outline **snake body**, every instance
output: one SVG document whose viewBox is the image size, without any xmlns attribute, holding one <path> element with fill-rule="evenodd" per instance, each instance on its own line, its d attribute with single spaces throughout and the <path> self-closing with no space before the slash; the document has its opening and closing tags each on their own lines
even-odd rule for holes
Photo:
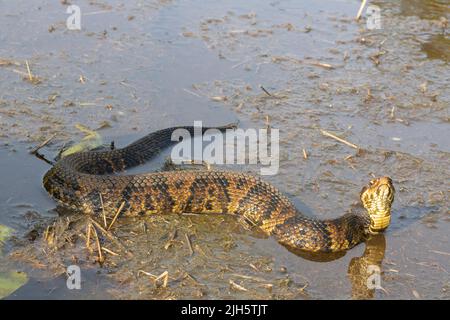
<svg viewBox="0 0 450 320">
<path fill-rule="evenodd" d="M 174 143 L 170 138 L 175 129 L 184 128 L 193 134 L 194 127 L 174 127 L 154 132 L 121 149 L 102 151 L 92 151 L 76 153 L 60 159 L 44 176 L 43 184 L 48 193 L 62 205 L 90 214 L 115 213 L 120 212 L 120 215 L 133 215 L 175 213 L 196 213 L 229 214 L 240 216 L 267 234 L 274 236 L 282 245 L 310 252 L 332 252 L 345 250 L 353 247 L 366 239 L 371 232 L 377 232 L 385 229 L 389 223 L 390 207 L 393 200 L 393 187 L 389 178 L 381 178 L 376 181 L 377 189 L 373 182 L 362 191 L 361 199 L 368 212 L 348 213 L 336 219 L 320 220 L 303 215 L 286 196 L 270 184 L 255 176 L 241 172 L 206 170 L 182 170 L 157 172 L 129 175 L 120 175 L 116 173 L 141 164 L 152 158 L 162 149 Z"/>
</svg>

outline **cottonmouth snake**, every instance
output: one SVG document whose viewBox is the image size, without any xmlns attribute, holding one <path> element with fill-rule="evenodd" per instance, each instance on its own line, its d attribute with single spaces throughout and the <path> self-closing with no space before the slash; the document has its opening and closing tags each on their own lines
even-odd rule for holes
<svg viewBox="0 0 450 320">
<path fill-rule="evenodd" d="M 270 184 L 257 177 L 242 172 L 199 170 L 182 170 L 126 175 L 117 175 L 116 173 L 143 163 L 155 156 L 161 149 L 174 143 L 171 139 L 172 132 L 179 128 L 187 129 L 193 135 L 194 127 L 175 127 L 154 132 L 121 149 L 102 151 L 92 151 L 76 153 L 60 159 L 45 175 L 43 179 L 44 187 L 52 197 L 65 206 L 91 214 L 114 213 L 120 210 L 120 215 L 131 215 L 165 213 L 217 213 L 239 215 L 268 234 L 275 236 L 278 241 L 286 246 L 309 252 L 335 252 L 348 249 L 367 239 L 370 234 L 383 231 L 390 224 L 390 211 L 395 191 L 390 178 L 384 177 L 372 180 L 360 193 L 361 201 L 366 210 L 359 213 L 348 213 L 336 219 L 320 220 L 308 217 L 299 212 L 288 198 Z M 222 131 L 228 127 L 221 127 Z"/>
</svg>

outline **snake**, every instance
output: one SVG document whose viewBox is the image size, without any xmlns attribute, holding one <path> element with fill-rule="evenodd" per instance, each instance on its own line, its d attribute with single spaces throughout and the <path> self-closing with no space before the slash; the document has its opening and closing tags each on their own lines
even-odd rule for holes
<svg viewBox="0 0 450 320">
<path fill-rule="evenodd" d="M 58 160 L 43 176 L 43 186 L 52 198 L 65 207 L 88 214 L 101 216 L 106 214 L 116 216 L 140 216 L 156 214 L 228 214 L 238 216 L 268 236 L 273 236 L 281 245 L 306 252 L 316 252 L 320 253 L 345 251 L 368 239 L 371 235 L 383 232 L 390 225 L 391 211 L 395 190 L 391 178 L 384 176 L 372 180 L 360 191 L 361 210 L 352 210 L 336 218 L 330 219 L 319 219 L 303 214 L 285 194 L 259 176 L 239 171 L 185 169 L 184 170 L 155 171 L 133 174 L 127 174 L 126 170 L 142 164 L 153 158 L 163 149 L 178 142 L 172 140 L 172 134 L 178 129 L 185 129 L 193 136 L 194 126 L 181 126 L 168 128 L 153 132 L 122 148 L 84 151 L 72 154 Z M 231 129 L 230 126 L 217 127 L 221 131 Z M 202 127 L 203 134 L 209 127 Z"/>
</svg>

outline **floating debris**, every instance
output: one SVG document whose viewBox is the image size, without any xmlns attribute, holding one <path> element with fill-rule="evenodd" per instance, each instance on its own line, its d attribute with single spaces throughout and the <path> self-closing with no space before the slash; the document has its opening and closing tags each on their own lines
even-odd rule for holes
<svg viewBox="0 0 450 320">
<path fill-rule="evenodd" d="M 356 149 L 360 149 L 359 148 L 358 146 L 343 139 L 338 137 L 335 135 L 325 130 L 321 130 L 321 133 L 324 135 L 332 138 L 349 146 Z"/>
<path fill-rule="evenodd" d="M 101 136 L 97 132 L 90 129 L 80 124 L 76 124 L 75 127 L 79 130 L 86 134 L 84 138 L 78 143 L 72 146 L 61 153 L 61 157 L 65 157 L 71 154 L 91 150 L 97 148 L 102 145 L 103 141 Z"/>
<path fill-rule="evenodd" d="M 358 21 L 360 18 L 362 14 L 364 7 L 366 6 L 367 0 L 363 0 L 357 14 L 355 19 Z"/>
<path fill-rule="evenodd" d="M 12 270 L 7 271 L 1 270 L 0 273 L 0 299 L 6 297 L 28 282 L 28 277 L 26 273 L 18 271 Z M 0 224 L 0 259 L 2 259 L 2 244 L 13 234 L 13 229 L 6 226 Z"/>
<path fill-rule="evenodd" d="M 33 75 L 30 68 L 28 61 L 29 60 L 25 60 L 27 69 L 27 73 L 28 77 L 26 79 L 31 83 L 35 85 L 36 85 L 42 82 L 38 77 Z"/>
<path fill-rule="evenodd" d="M 1 272 L 0 275 L 0 299 L 1 299 L 8 296 L 28 282 L 28 278 L 26 273 L 18 271 L 11 271 L 7 272 Z"/>
<path fill-rule="evenodd" d="M 212 100 L 216 102 L 222 102 L 227 101 L 227 97 L 225 96 L 213 96 L 215 97 L 211 97 L 211 101 Z"/>
<path fill-rule="evenodd" d="M 238 291 L 246 292 L 249 290 L 244 287 L 236 283 L 232 280 L 231 279 L 229 280 L 230 288 L 235 290 Z"/>
</svg>

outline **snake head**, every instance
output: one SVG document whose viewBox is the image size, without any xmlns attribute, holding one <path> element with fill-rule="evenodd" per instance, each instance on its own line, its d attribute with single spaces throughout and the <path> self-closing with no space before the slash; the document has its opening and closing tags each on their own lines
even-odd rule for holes
<svg viewBox="0 0 450 320">
<path fill-rule="evenodd" d="M 390 225 L 391 207 L 394 200 L 395 189 L 393 185 L 392 180 L 388 177 L 379 177 L 381 178 L 372 179 L 369 184 L 362 189 L 360 195 L 361 202 L 369 214 L 370 222 L 369 233 L 375 234 L 383 231 Z"/>
</svg>

